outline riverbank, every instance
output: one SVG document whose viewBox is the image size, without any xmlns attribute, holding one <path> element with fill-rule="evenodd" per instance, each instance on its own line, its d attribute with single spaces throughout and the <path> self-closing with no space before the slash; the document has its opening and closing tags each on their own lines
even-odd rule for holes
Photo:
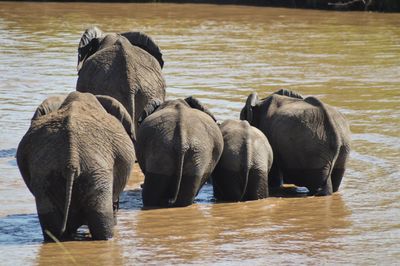
<svg viewBox="0 0 400 266">
<path fill-rule="evenodd" d="M 115 1 L 97 0 L 59 0 L 48 1 L 40 0 L 30 0 L 34 2 L 108 2 L 112 3 L 129 2 L 135 3 L 144 2 L 175 3 L 197 3 L 220 4 L 227 4 L 248 5 L 257 6 L 280 7 L 296 8 L 329 10 L 338 11 L 367 11 L 390 12 L 400 12 L 400 0 L 177 0 L 173 1 L 169 0 L 119 0 Z"/>
</svg>

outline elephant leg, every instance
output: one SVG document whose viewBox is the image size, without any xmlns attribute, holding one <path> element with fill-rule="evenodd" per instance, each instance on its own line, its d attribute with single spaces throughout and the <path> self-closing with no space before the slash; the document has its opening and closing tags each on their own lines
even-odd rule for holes
<svg viewBox="0 0 400 266">
<path fill-rule="evenodd" d="M 348 157 L 348 150 L 343 146 L 342 146 L 339 153 L 338 157 L 334 165 L 331 175 L 332 184 L 332 188 L 333 192 L 339 191 L 338 190 L 345 172 L 346 164 Z"/>
<path fill-rule="evenodd" d="M 168 189 L 171 178 L 168 176 L 160 174 L 156 174 L 149 172 L 145 173 L 145 178 L 142 191 L 142 196 L 143 204 L 144 208 L 155 207 L 167 207 L 169 198 Z"/>
<path fill-rule="evenodd" d="M 69 215 L 67 223 L 66 231 L 64 234 L 65 236 L 72 237 L 76 232 L 80 226 L 84 224 L 84 222 L 81 217 L 85 216 L 80 212 L 70 208 Z"/>
<path fill-rule="evenodd" d="M 111 206 L 111 210 L 107 212 L 102 212 L 94 210 L 91 210 L 86 213 L 87 217 L 89 230 L 91 234 L 93 240 L 105 240 L 109 239 L 113 237 L 113 232 L 114 220 L 112 211 L 112 207 Z"/>
<path fill-rule="evenodd" d="M 96 181 L 91 184 L 88 193 L 90 196 L 87 200 L 85 210 L 85 216 L 87 220 L 88 224 L 89 230 L 94 240 L 106 240 L 113 237 L 114 217 L 113 212 L 112 181 L 111 174 L 100 177 L 98 177 Z"/>
<path fill-rule="evenodd" d="M 329 175 L 325 183 L 325 184 L 318 189 L 317 190 L 314 195 L 317 196 L 324 196 L 331 195 L 333 193 L 332 188 L 332 183 L 331 178 Z"/>
<path fill-rule="evenodd" d="M 189 176 L 184 174 L 182 175 L 181 184 L 179 191 L 178 196 L 174 205 L 172 206 L 177 207 L 185 207 L 190 205 L 193 203 L 194 199 L 200 190 L 203 185 L 206 181 L 209 174 L 204 173 L 204 171 L 197 169 L 193 171 L 192 175 Z"/>
<path fill-rule="evenodd" d="M 39 219 L 43 235 L 45 241 L 54 241 L 52 238 L 61 239 L 61 229 L 63 221 L 63 214 L 61 209 L 64 205 L 60 203 L 55 205 L 55 201 L 60 200 L 59 198 L 55 198 L 56 193 L 50 193 L 53 191 L 44 191 L 35 194 L 36 204 Z"/>
<path fill-rule="evenodd" d="M 200 189 L 201 188 L 204 174 L 196 173 L 192 176 L 182 175 L 184 176 L 182 176 L 180 188 L 176 202 L 172 205 L 175 207 L 185 207 L 191 205 L 193 202 L 195 197 Z"/>
<path fill-rule="evenodd" d="M 278 196 L 276 197 L 286 196 L 287 193 L 284 186 L 283 185 L 283 174 L 276 161 L 274 161 L 270 170 L 268 177 L 268 188 L 269 196 Z"/>
<path fill-rule="evenodd" d="M 243 198 L 242 197 L 242 201 L 255 200 L 266 198 L 269 196 L 268 181 L 268 172 L 257 170 L 250 170 L 249 172 L 247 188 L 246 192 Z"/>
<path fill-rule="evenodd" d="M 240 182 L 238 174 L 236 172 L 223 169 L 218 169 L 214 174 L 213 180 L 213 184 L 214 196 L 217 200 L 228 201 L 240 201 L 242 193 L 244 188 L 240 186 Z"/>
<path fill-rule="evenodd" d="M 296 169 L 292 169 L 287 171 L 290 178 L 296 186 L 302 186 L 306 187 L 309 191 L 310 195 L 320 196 L 331 195 L 332 193 L 332 183 L 330 175 L 331 171 L 330 170 L 330 163 L 327 163 L 324 167 L 320 168 Z"/>
<path fill-rule="evenodd" d="M 44 240 L 46 242 L 53 242 L 54 238 L 58 240 L 61 240 L 60 231 L 62 222 L 62 218 L 61 214 L 57 211 L 51 211 L 53 212 L 41 213 L 38 214 L 40 222 Z"/>
<path fill-rule="evenodd" d="M 276 161 L 274 161 L 270 170 L 268 177 L 268 186 L 271 188 L 278 188 L 282 186 L 283 184 L 283 177 L 278 165 Z"/>
</svg>

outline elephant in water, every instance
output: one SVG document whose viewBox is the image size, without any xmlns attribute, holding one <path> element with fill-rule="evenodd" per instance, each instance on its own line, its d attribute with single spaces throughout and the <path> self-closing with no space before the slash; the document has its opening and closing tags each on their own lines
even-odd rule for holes
<svg viewBox="0 0 400 266">
<path fill-rule="evenodd" d="M 273 157 L 272 149 L 265 135 L 258 129 L 249 125 L 248 121 L 226 120 L 220 126 L 224 141 L 224 147 L 222 155 L 212 175 L 212 179 L 214 192 L 214 197 L 219 200 L 230 201 L 242 201 L 262 199 L 268 197 L 268 174 L 272 165 Z"/>
<path fill-rule="evenodd" d="M 184 100 L 180 99 L 163 102 L 151 102 L 145 109 L 139 120 L 140 124 L 138 131 L 136 146 L 139 164 L 145 176 L 142 194 L 144 207 L 181 207 L 190 205 L 202 186 L 210 176 L 222 153 L 223 147 L 223 138 L 212 114 L 195 98 L 189 97 Z"/>
<path fill-rule="evenodd" d="M 39 106 L 31 122 L 31 126 L 19 144 L 17 152 L 17 163 L 24 181 L 35 198 L 39 218 L 45 241 L 51 240 L 48 231 L 58 239 L 69 239 L 81 225 L 87 224 L 93 239 L 107 239 L 113 236 L 114 212 L 118 203 L 119 196 L 125 186 L 135 161 L 134 152 L 134 135 L 131 117 L 119 102 L 108 96 L 95 96 L 89 93 L 72 92 L 66 97 L 50 97 Z"/>
<path fill-rule="evenodd" d="M 106 34 L 96 27 L 92 27 L 85 30 L 81 38 L 78 49 L 78 77 L 76 90 L 82 92 L 88 92 L 98 95 L 108 95 L 118 100 L 126 109 L 131 116 L 136 127 L 137 120 L 146 105 L 152 100 L 164 101 L 166 84 L 161 71 L 164 63 L 160 49 L 152 39 L 143 33 L 137 32 L 129 32 L 118 34 L 114 33 Z"/>
<path fill-rule="evenodd" d="M 267 137 L 272 147 L 274 155 L 274 160 L 269 177 L 269 187 L 281 187 L 283 182 L 307 187 L 310 195 L 329 195 L 338 190 L 343 177 L 350 150 L 350 130 L 346 118 L 337 110 L 314 97 L 305 98 L 294 92 L 283 89 L 276 92 L 264 99 L 260 100 L 255 92 L 249 95 L 246 103 L 240 114 L 240 118 L 247 121 L 252 125 L 260 129 Z"/>
</svg>

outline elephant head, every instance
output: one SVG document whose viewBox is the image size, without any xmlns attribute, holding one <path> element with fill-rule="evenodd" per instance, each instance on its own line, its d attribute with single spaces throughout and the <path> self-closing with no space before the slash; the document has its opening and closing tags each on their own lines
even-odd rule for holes
<svg viewBox="0 0 400 266">
<path fill-rule="evenodd" d="M 100 43 L 101 40 L 104 35 L 102 31 L 98 28 L 94 26 L 87 29 L 86 29 L 81 38 L 78 48 L 78 58 L 77 71 L 79 72 L 85 60 L 97 51 L 99 47 Z"/>
<path fill-rule="evenodd" d="M 260 100 L 256 92 L 251 93 L 248 97 L 246 101 L 245 107 L 241 110 L 240 117 L 241 120 L 247 120 L 252 126 L 259 127 L 259 121 L 261 113 L 261 108 L 266 111 L 268 111 L 272 101 L 273 95 L 279 95 L 284 96 L 295 99 L 303 99 L 303 97 L 299 94 L 290 90 L 284 89 L 280 89 L 268 97 Z"/>
<path fill-rule="evenodd" d="M 186 98 L 185 99 L 185 100 L 189 106 L 195 109 L 197 109 L 205 113 L 211 117 L 215 122 L 217 122 L 216 118 L 214 116 L 209 110 L 209 109 L 204 106 L 199 100 L 191 96 Z"/>
<path fill-rule="evenodd" d="M 138 125 L 140 125 L 144 120 L 144 119 L 157 110 L 157 109 L 162 103 L 163 102 L 157 99 L 153 99 L 155 100 L 151 100 L 145 107 L 140 116 L 138 120 Z"/>
<path fill-rule="evenodd" d="M 248 97 L 246 101 L 245 107 L 241 110 L 240 117 L 241 120 L 246 120 L 251 124 L 249 125 L 254 125 L 253 116 L 253 110 L 259 102 L 259 100 L 258 96 L 256 92 L 252 92 Z"/>
<path fill-rule="evenodd" d="M 65 95 L 63 96 L 51 96 L 46 99 L 39 105 L 34 114 L 31 120 L 31 123 L 35 121 L 37 119 L 54 111 L 58 110 L 62 103 L 63 103 L 67 96 Z"/>
<path fill-rule="evenodd" d="M 129 41 L 132 45 L 137 46 L 144 50 L 153 56 L 159 63 L 161 68 L 163 68 L 164 62 L 163 60 L 161 51 L 157 44 L 147 35 L 141 32 L 126 32 L 120 34 L 129 40 Z"/>
<path fill-rule="evenodd" d="M 78 63 L 77 67 L 78 73 L 87 58 L 88 58 L 101 48 L 103 40 L 110 41 L 106 38 L 109 34 L 104 34 L 102 30 L 94 26 L 86 29 L 81 38 L 78 48 Z M 147 52 L 155 58 L 159 63 L 161 68 L 163 68 L 164 63 L 160 49 L 154 41 L 150 37 L 145 34 L 141 32 L 126 32 L 119 35 L 124 37 L 134 46 L 139 47 Z"/>
<path fill-rule="evenodd" d="M 103 95 L 96 95 L 96 97 L 99 102 L 107 112 L 115 117 L 119 120 L 130 137 L 135 144 L 136 141 L 136 137 L 134 127 L 131 117 L 122 104 L 115 99 L 109 96 Z"/>
</svg>

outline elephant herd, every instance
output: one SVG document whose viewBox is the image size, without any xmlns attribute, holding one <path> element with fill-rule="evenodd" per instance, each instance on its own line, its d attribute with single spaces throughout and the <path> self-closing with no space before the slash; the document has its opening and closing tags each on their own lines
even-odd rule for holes
<svg viewBox="0 0 400 266">
<path fill-rule="evenodd" d="M 294 193 L 313 195 L 329 195 L 338 190 L 343 176 L 350 149 L 350 133 L 349 126 L 344 116 L 332 107 L 313 97 L 304 98 L 295 92 L 282 89 L 260 100 L 255 92 L 249 96 L 240 114 L 240 120 L 229 120 L 219 123 L 210 111 L 196 98 L 165 100 L 165 81 L 162 74 L 163 61 L 160 49 L 151 38 L 141 32 L 111 33 L 107 34 L 96 27 L 90 27 L 82 34 L 78 49 L 78 75 L 76 90 L 65 96 L 52 96 L 42 102 L 32 117 L 30 127 L 18 146 L 17 163 L 26 185 L 35 198 L 37 210 L 45 241 L 56 238 L 62 240 L 70 239 L 81 225 L 88 225 L 92 238 L 97 240 L 112 238 L 120 194 L 123 190 L 131 173 L 133 165 L 137 161 L 145 177 L 142 189 L 143 208 L 156 207 L 174 207 L 190 205 L 205 182 L 211 179 L 215 198 L 220 201 L 245 201 L 265 198 L 283 189 L 285 184 L 296 184 Z"/>
</svg>

